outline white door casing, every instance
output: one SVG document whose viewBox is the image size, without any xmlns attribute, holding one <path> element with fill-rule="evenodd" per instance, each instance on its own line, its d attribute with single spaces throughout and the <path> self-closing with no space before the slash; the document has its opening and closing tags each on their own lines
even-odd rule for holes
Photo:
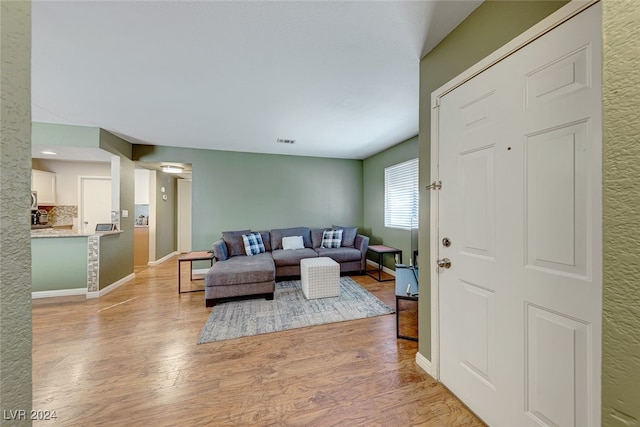
<svg viewBox="0 0 640 427">
<path fill-rule="evenodd" d="M 451 260 L 451 269 L 432 268 L 436 323 L 433 364 L 436 376 L 490 425 L 527 425 L 592 426 L 600 422 L 601 300 L 602 283 L 601 122 L 601 7 L 598 3 L 452 90 L 440 91 L 432 121 L 436 120 L 432 174 L 434 181 L 442 181 L 442 190 L 432 192 L 433 255 Z M 440 244 L 443 237 L 452 239 L 450 248 Z"/>
<path fill-rule="evenodd" d="M 111 213 L 112 197 L 111 178 L 107 177 L 91 177 L 81 176 L 79 179 L 79 228 L 85 233 L 90 233 L 94 231 L 97 223 L 111 223 Z"/>
</svg>

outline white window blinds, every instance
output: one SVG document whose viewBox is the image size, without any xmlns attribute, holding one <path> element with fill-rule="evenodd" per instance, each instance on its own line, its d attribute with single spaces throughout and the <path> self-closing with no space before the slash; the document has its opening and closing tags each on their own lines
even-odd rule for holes
<svg viewBox="0 0 640 427">
<path fill-rule="evenodd" d="M 396 165 L 385 168 L 385 174 L 384 217 L 385 227 L 393 228 L 406 229 L 417 228 L 418 224 L 418 183 L 419 163 L 417 158 Z"/>
</svg>

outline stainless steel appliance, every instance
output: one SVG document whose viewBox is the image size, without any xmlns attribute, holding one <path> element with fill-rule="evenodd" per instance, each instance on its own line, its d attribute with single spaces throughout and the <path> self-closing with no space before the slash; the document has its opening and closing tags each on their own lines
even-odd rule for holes
<svg viewBox="0 0 640 427">
<path fill-rule="evenodd" d="M 41 225 L 45 225 L 49 222 L 48 213 L 46 210 L 42 209 L 38 209 L 36 212 L 36 223 Z"/>
<path fill-rule="evenodd" d="M 31 191 L 31 210 L 37 210 L 38 208 L 37 191 Z"/>
</svg>

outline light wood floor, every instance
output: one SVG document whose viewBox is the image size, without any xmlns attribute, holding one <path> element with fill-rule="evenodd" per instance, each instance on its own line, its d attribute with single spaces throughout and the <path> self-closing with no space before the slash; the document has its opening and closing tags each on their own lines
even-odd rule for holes
<svg viewBox="0 0 640 427">
<path fill-rule="evenodd" d="M 56 411 L 57 420 L 37 422 L 33 425 L 93 426 L 250 426 L 480 426 L 484 425 L 443 387 L 416 365 L 417 342 L 395 339 L 395 315 L 390 315 L 200 345 L 195 344 L 211 310 L 204 307 L 203 292 L 177 295 L 177 257 L 158 265 L 137 271 L 135 279 L 99 299 L 89 300 L 78 297 L 33 300 L 33 410 Z M 355 280 L 392 307 L 395 303 L 393 282 L 379 283 L 366 276 L 352 276 Z M 407 335 L 415 334 L 415 312 L 408 301 L 406 316 L 401 322 Z M 184 273 L 183 286 L 190 287 L 188 272 Z"/>
</svg>

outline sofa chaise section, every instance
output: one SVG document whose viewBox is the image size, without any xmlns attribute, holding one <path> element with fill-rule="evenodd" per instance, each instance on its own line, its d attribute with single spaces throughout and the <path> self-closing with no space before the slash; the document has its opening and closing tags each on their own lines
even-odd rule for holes
<svg viewBox="0 0 640 427">
<path fill-rule="evenodd" d="M 240 296 L 249 296 L 264 297 L 269 300 L 273 299 L 275 288 L 275 264 L 269 252 L 251 256 L 234 256 L 223 261 L 214 263 L 215 269 L 212 267 L 208 272 L 205 278 L 205 298 L 207 307 L 212 307 L 218 302 Z M 224 245 L 224 240 L 216 241 L 216 245 Z"/>
</svg>

